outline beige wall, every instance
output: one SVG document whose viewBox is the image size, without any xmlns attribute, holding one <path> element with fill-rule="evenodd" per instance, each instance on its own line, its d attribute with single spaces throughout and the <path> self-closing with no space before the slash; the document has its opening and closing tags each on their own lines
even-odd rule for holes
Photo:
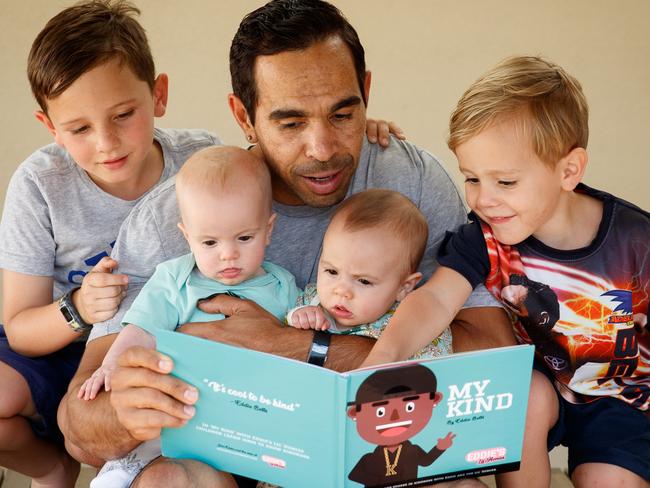
<svg viewBox="0 0 650 488">
<path fill-rule="evenodd" d="M 564 66 L 582 82 L 591 107 L 590 165 L 585 182 L 622 196 L 643 207 L 650 208 L 646 141 L 650 126 L 650 2 L 646 0 L 560 0 L 540 1 L 490 0 L 335 0 L 357 29 L 367 52 L 367 64 L 373 75 L 369 114 L 397 120 L 411 140 L 442 158 L 459 182 L 454 158 L 444 145 L 448 116 L 463 90 L 487 68 L 511 54 L 542 54 Z M 227 59 L 229 43 L 242 16 L 263 2 L 257 1 L 173 0 L 134 0 L 142 11 L 141 21 L 148 32 L 158 69 L 171 75 L 169 112 L 158 124 L 163 127 L 204 127 L 218 133 L 227 143 L 245 143 L 226 106 L 226 96 L 230 87 Z M 49 17 L 73 1 L 57 0 L 0 0 L 0 64 L 2 68 L 0 98 L 0 147 L 3 153 L 0 168 L 0 193 L 3 198 L 8 179 L 17 165 L 35 148 L 50 141 L 49 136 L 33 117 L 36 105 L 31 96 L 25 76 L 26 57 L 32 40 Z"/>
</svg>

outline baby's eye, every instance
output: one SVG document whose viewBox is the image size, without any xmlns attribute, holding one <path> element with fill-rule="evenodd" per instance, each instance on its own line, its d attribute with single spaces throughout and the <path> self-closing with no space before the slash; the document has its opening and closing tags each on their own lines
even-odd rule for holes
<svg viewBox="0 0 650 488">
<path fill-rule="evenodd" d="M 212 247 L 216 245 L 218 241 L 214 240 L 206 240 L 202 242 L 202 245 L 205 247 Z"/>
<path fill-rule="evenodd" d="M 470 184 L 477 184 L 479 182 L 478 178 L 471 178 L 469 177 L 465 179 L 465 183 Z"/>
<path fill-rule="evenodd" d="M 333 276 L 337 276 L 338 274 L 339 273 L 335 270 L 330 268 L 326 268 L 324 271 L 325 273 L 330 275 Z"/>
<path fill-rule="evenodd" d="M 376 416 L 380 418 L 384 416 L 385 414 L 385 407 L 381 406 L 382 407 L 378 407 L 376 411 Z"/>
<path fill-rule="evenodd" d="M 360 283 L 365 286 L 366 286 L 373 285 L 371 284 L 373 283 L 368 280 L 363 278 L 359 278 L 358 281 Z"/>
<path fill-rule="evenodd" d="M 253 239 L 253 236 L 251 235 L 244 235 L 246 236 L 241 236 L 237 239 L 242 242 L 247 242 Z"/>
</svg>

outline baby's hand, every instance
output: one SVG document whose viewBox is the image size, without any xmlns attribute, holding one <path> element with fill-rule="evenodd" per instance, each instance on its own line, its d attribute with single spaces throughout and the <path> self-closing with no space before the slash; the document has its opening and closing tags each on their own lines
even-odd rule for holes
<svg viewBox="0 0 650 488">
<path fill-rule="evenodd" d="M 329 322 L 323 310 L 320 306 L 305 306 L 294 311 L 291 318 L 291 323 L 295 328 L 304 329 L 327 330 L 329 327 Z"/>
<path fill-rule="evenodd" d="M 115 368 L 114 366 L 102 365 L 82 384 L 78 393 L 78 399 L 93 400 L 102 387 L 104 387 L 106 391 L 110 391 L 110 378 L 112 373 Z"/>
<path fill-rule="evenodd" d="M 378 143 L 383 147 L 387 147 L 390 143 L 390 134 L 394 135 L 397 139 L 403 140 L 407 139 L 401 128 L 397 126 L 394 122 L 386 121 L 379 119 L 372 119 L 368 118 L 366 121 L 366 132 L 369 142 L 374 143 Z"/>
</svg>

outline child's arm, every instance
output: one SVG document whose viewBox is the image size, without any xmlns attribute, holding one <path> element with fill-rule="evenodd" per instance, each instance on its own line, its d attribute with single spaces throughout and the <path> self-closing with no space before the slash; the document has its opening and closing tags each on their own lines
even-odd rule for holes
<svg viewBox="0 0 650 488">
<path fill-rule="evenodd" d="M 298 329 L 305 329 L 326 330 L 330 327 L 330 323 L 322 307 L 315 305 L 308 305 L 291 309 L 287 314 L 287 324 Z"/>
<path fill-rule="evenodd" d="M 405 299 L 401 302 L 386 328 L 362 365 L 362 367 L 404 360 L 410 357 L 423 348 L 439 335 L 451 322 L 471 293 L 472 288 L 469 282 L 459 273 L 449 268 L 441 266 L 423 286 L 407 295 Z"/>
<path fill-rule="evenodd" d="M 116 368 L 119 356 L 127 349 L 134 346 L 141 346 L 148 349 L 155 349 L 156 345 L 155 338 L 143 329 L 133 324 L 128 324 L 119 334 L 109 349 L 101 365 L 81 386 L 78 393 L 78 398 L 88 400 L 94 399 L 101 388 L 105 387 L 106 391 L 110 391 L 110 379 L 112 371 Z"/>
<path fill-rule="evenodd" d="M 69 327 L 59 309 L 58 300 L 53 300 L 53 278 L 46 276 L 33 276 L 4 269 L 3 274 L 3 322 L 10 345 L 15 351 L 28 356 L 41 356 L 59 350 L 77 339 L 80 334 Z M 114 314 L 123 296 L 123 291 L 126 284 L 126 276 L 110 273 L 118 264 L 106 256 L 83 279 L 82 287 L 72 294 L 72 300 L 83 320 L 90 325 Z"/>
</svg>

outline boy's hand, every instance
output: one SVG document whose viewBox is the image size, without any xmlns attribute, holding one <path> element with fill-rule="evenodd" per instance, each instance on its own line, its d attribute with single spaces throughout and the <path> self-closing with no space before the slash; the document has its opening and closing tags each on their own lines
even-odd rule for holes
<svg viewBox="0 0 650 488">
<path fill-rule="evenodd" d="M 436 446 L 438 449 L 443 451 L 452 446 L 453 440 L 456 436 L 456 435 L 451 432 L 450 432 L 443 438 L 439 438 Z"/>
<path fill-rule="evenodd" d="M 96 397 L 98 392 L 104 387 L 106 391 L 110 391 L 110 378 L 115 367 L 116 366 L 103 365 L 95 371 L 81 386 L 77 395 L 79 399 L 92 400 Z"/>
<path fill-rule="evenodd" d="M 129 277 L 123 274 L 111 274 L 118 266 L 118 262 L 109 257 L 104 257 L 99 262 L 84 278 L 80 289 L 72 295 L 72 300 L 83 320 L 88 324 L 92 324 L 104 321 L 113 317 L 117 311 L 120 303 L 125 295 Z"/>
<path fill-rule="evenodd" d="M 376 119 L 366 119 L 366 134 L 370 143 L 378 143 L 383 147 L 387 147 L 390 142 L 389 134 L 393 134 L 397 139 L 404 140 L 407 138 L 401 129 L 393 122 Z"/>
<path fill-rule="evenodd" d="M 304 306 L 294 311 L 291 317 L 291 322 L 293 327 L 301 329 L 328 330 L 329 326 L 329 322 L 323 310 L 320 306 Z"/>
</svg>

